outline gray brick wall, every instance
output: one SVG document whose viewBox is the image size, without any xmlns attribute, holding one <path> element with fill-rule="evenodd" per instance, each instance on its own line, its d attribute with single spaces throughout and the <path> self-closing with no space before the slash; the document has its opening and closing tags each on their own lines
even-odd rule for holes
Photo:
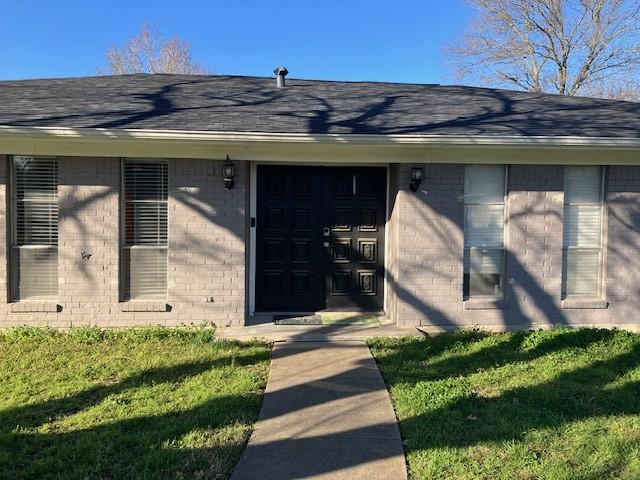
<svg viewBox="0 0 640 480">
<path fill-rule="evenodd" d="M 519 328 L 529 328 L 536 327 L 538 323 L 547 324 L 561 323 L 563 316 L 561 306 L 563 222 L 563 168 L 554 166 L 511 165 L 508 170 L 505 235 L 506 259 L 506 277 L 505 288 L 508 308 L 503 313 L 500 323 L 508 327 Z"/>
<path fill-rule="evenodd" d="M 389 314 L 399 324 L 419 324 L 429 322 L 447 327 L 453 314 L 460 315 L 462 307 L 463 237 L 462 232 L 463 215 L 462 204 L 464 166 L 424 165 L 424 179 L 418 191 L 414 193 L 409 190 L 409 178 L 412 165 L 397 165 L 398 192 L 393 209 L 396 223 L 395 238 L 390 239 L 390 249 L 398 250 L 393 281 L 389 285 L 388 293 L 395 296 L 395 311 Z"/>
<path fill-rule="evenodd" d="M 246 169 L 244 164 L 236 165 L 235 187 L 230 190 L 225 189 L 221 176 L 222 162 L 213 162 L 205 160 L 178 160 L 171 162 L 170 177 L 170 196 L 169 211 L 171 220 L 169 226 L 169 296 L 181 321 L 186 322 L 214 321 L 220 324 L 243 324 L 245 313 L 245 188 Z M 213 303 L 206 303 L 207 297 L 213 297 Z"/>
<path fill-rule="evenodd" d="M 400 208 L 396 208 L 398 196 L 398 165 L 392 164 L 389 168 L 388 173 L 389 177 L 388 182 L 389 187 L 388 198 L 389 203 L 386 233 L 385 262 L 385 303 L 384 307 L 386 312 L 395 312 L 397 308 L 397 295 L 398 285 L 396 281 L 398 274 L 398 247 L 399 214 Z"/>
<path fill-rule="evenodd" d="M 244 209 L 246 169 L 244 162 L 237 162 L 235 189 L 228 191 L 224 188 L 220 174 L 222 162 L 202 160 L 170 160 L 169 242 L 167 311 L 143 311 L 158 309 L 158 302 L 140 304 L 136 307 L 119 302 L 119 212 L 120 160 L 113 158 L 61 158 L 59 162 L 59 281 L 58 312 L 50 303 L 38 305 L 28 301 L 21 304 L 3 303 L 0 309 L 0 326 L 21 325 L 47 325 L 61 327 L 84 325 L 114 326 L 199 324 L 206 322 L 222 325 L 243 323 L 245 314 L 245 255 L 244 251 L 245 225 Z M 2 157 L 0 172 L 0 234 L 6 239 L 6 158 Z M 0 263 L 0 281 L 6 293 L 6 260 Z M 82 251 L 92 254 L 88 260 L 82 259 Z M 6 258 L 5 243 L 0 253 Z"/>
<path fill-rule="evenodd" d="M 463 191 L 464 165 L 425 164 L 425 179 L 417 193 L 409 191 L 409 176 L 412 165 L 397 165 L 397 195 L 390 220 L 390 249 L 397 251 L 389 288 L 389 316 L 399 324 L 425 326 L 439 331 L 474 326 L 498 330 L 520 328 L 541 328 L 555 325 L 588 326 L 617 326 L 622 328 L 639 329 L 640 322 L 640 166 L 627 167 L 615 166 L 609 168 L 606 189 L 604 287 L 608 308 L 565 308 L 561 299 L 563 202 L 563 167 L 552 166 L 516 165 L 509 167 L 506 213 L 506 302 L 497 309 L 495 305 L 462 301 L 463 262 Z"/>
<path fill-rule="evenodd" d="M 613 166 L 608 168 L 605 216 L 605 256 L 604 287 L 608 308 L 566 308 L 561 299 L 563 188 L 563 167 L 522 165 L 509 167 L 506 213 L 506 303 L 500 306 L 463 303 L 463 165 L 427 164 L 423 183 L 416 194 L 409 189 L 410 165 L 391 165 L 390 174 L 391 185 L 388 228 L 386 312 L 401 325 L 421 325 L 434 330 L 476 326 L 492 329 L 535 328 L 556 325 L 592 325 L 639 329 L 640 323 L 640 166 Z M 211 323 L 222 325 L 242 325 L 246 314 L 246 239 L 247 165 L 238 161 L 235 189 L 225 190 L 220 175 L 222 162 L 203 160 L 170 160 L 168 311 L 157 311 L 157 303 L 131 305 L 119 302 L 119 210 L 120 160 L 113 158 L 61 158 L 59 172 L 59 302 L 33 305 L 3 301 L 0 307 L 0 327 L 15 325 L 47 325 L 63 327 L 82 325 L 123 326 L 149 324 L 169 325 Z M 6 239 L 7 211 L 7 157 L 0 156 L 0 236 Z M 7 293 L 7 261 L 0 261 L 0 287 Z M 7 259 L 5 242 L 0 245 L 0 258 Z M 82 259 L 82 251 L 92 254 L 88 260 Z"/>
<path fill-rule="evenodd" d="M 640 325 L 640 166 L 613 166 L 608 169 L 606 200 L 607 224 L 605 272 L 607 299 L 610 303 L 609 310 L 609 321 L 611 325 L 629 328 Z"/>
</svg>

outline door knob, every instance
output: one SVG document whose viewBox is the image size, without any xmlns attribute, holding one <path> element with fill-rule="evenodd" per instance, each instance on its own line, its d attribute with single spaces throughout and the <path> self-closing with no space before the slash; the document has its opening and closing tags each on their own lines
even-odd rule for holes
<svg viewBox="0 0 640 480">
<path fill-rule="evenodd" d="M 329 243 L 330 242 L 326 241 L 323 243 L 324 247 L 329 247 Z"/>
</svg>

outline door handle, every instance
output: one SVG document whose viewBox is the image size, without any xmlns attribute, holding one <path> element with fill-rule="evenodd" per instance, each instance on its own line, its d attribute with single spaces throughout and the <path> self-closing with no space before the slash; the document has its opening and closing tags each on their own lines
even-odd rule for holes
<svg viewBox="0 0 640 480">
<path fill-rule="evenodd" d="M 330 228 L 328 227 L 324 227 L 323 230 L 323 236 L 325 237 L 329 237 L 330 235 Z"/>
</svg>

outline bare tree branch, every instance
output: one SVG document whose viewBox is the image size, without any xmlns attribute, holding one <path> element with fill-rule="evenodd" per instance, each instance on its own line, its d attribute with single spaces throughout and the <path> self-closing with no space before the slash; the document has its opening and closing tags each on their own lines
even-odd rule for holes
<svg viewBox="0 0 640 480">
<path fill-rule="evenodd" d="M 633 99 L 633 93 L 639 90 L 633 83 L 640 71 L 640 0 L 467 0 L 478 10 L 478 15 L 471 23 L 466 33 L 454 44 L 447 49 L 454 72 L 458 78 L 472 83 L 499 86 L 510 86 L 534 92 L 548 92 L 568 95 L 595 94 Z"/>
<path fill-rule="evenodd" d="M 155 73 L 190 74 L 208 74 L 207 70 L 202 66 L 194 62 L 192 58 L 189 44 L 175 36 L 169 39 L 163 38 L 157 30 L 150 27 L 148 23 L 145 23 L 139 35 L 132 37 L 125 45 L 118 47 L 114 46 L 109 48 L 106 53 L 107 69 L 108 74 Z"/>
</svg>

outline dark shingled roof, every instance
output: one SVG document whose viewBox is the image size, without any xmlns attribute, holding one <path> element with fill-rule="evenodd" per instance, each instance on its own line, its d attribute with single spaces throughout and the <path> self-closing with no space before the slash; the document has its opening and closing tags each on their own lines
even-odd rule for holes
<svg viewBox="0 0 640 480">
<path fill-rule="evenodd" d="M 93 128 L 147 129 L 325 134 L 407 134 L 563 136 L 603 137 L 640 137 L 640 103 L 635 103 L 471 87 L 367 82 L 343 82 L 287 79 L 285 88 L 277 89 L 273 78 L 228 76 L 150 75 L 134 75 L 11 81 L 0 82 L 0 125 Z"/>
</svg>

